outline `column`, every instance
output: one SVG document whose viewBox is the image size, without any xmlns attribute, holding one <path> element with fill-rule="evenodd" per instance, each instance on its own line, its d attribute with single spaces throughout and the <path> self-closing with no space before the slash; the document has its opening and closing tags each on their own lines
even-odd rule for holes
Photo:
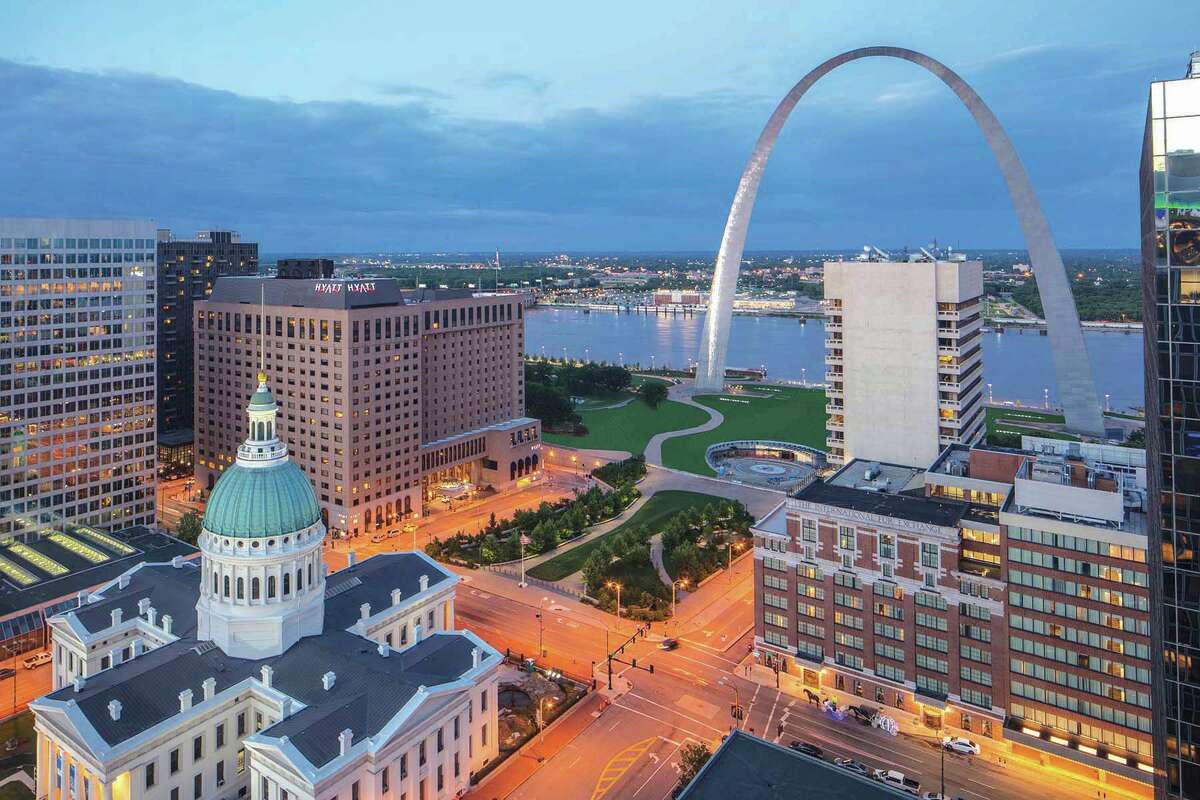
<svg viewBox="0 0 1200 800">
<path fill-rule="evenodd" d="M 100 800 L 112 800 L 112 785 L 108 782 L 99 783 L 99 794 Z"/>
<path fill-rule="evenodd" d="M 50 783 L 49 778 L 51 767 L 49 753 L 51 746 L 49 739 L 43 734 L 39 732 L 37 736 L 37 771 L 35 792 L 37 798 L 48 797 Z"/>
</svg>

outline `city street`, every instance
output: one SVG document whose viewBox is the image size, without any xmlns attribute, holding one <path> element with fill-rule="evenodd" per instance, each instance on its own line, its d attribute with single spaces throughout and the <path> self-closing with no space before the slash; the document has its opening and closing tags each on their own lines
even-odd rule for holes
<svg viewBox="0 0 1200 800">
<path fill-rule="evenodd" d="M 746 711 L 742 727 L 786 744 L 796 738 L 824 748 L 826 759 L 849 756 L 872 767 L 897 769 L 922 781 L 922 791 L 939 791 L 940 750 L 933 731 L 917 736 L 906 726 L 897 738 L 849 719 L 837 721 L 806 701 L 750 679 L 740 665 L 752 644 L 750 558 L 735 564 L 734 582 L 719 576 L 681 604 L 678 631 L 653 624 L 649 637 L 626 649 L 623 659 L 637 658 L 638 670 L 618 664 L 618 690 L 624 678 L 633 686 L 600 712 L 581 734 L 553 755 L 508 797 L 529 800 L 551 797 L 561 800 L 604 797 L 637 800 L 664 800 L 675 786 L 680 748 L 691 741 L 716 746 L 731 726 L 730 706 L 738 700 Z M 628 636 L 635 625 L 617 620 L 590 607 L 486 573 L 464 571 L 456 603 L 458 625 L 475 631 L 499 649 L 534 655 L 540 638 L 546 657 L 540 662 L 580 677 L 603 658 L 605 630 L 613 643 Z M 1115 799 L 1128 796 L 1019 759 L 1000 765 L 994 754 L 971 758 L 948 754 L 945 760 L 947 796 L 977 800 L 1027 796 L 1034 785 L 1041 800 L 1106 797 Z M 678 649 L 669 652 L 657 649 L 664 632 L 681 640 Z M 492 798 L 486 784 L 471 796 Z M 599 689 L 604 687 L 603 669 L 597 669 Z M 641 668 L 653 663 L 654 675 Z M 539 627 L 539 606 L 544 614 Z"/>
</svg>

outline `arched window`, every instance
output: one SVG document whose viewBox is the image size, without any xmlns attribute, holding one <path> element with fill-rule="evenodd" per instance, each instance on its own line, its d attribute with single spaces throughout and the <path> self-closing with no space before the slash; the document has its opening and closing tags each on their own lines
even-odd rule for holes
<svg viewBox="0 0 1200 800">
<path fill-rule="evenodd" d="M 510 462 L 510 480 L 514 480 L 516 477 L 516 466 L 515 462 Z"/>
<path fill-rule="evenodd" d="M 226 598 L 230 597 L 230 577 L 227 575 L 225 575 L 223 581 L 223 593 Z"/>
<path fill-rule="evenodd" d="M 275 576 L 268 576 L 267 581 L 267 598 L 272 599 L 276 597 L 276 580 Z"/>
<path fill-rule="evenodd" d="M 290 594 L 290 585 L 291 579 L 290 572 L 285 572 L 282 576 L 282 595 L 286 597 Z"/>
<path fill-rule="evenodd" d="M 254 577 L 251 581 L 251 599 L 256 600 L 260 599 L 261 586 L 259 577 Z"/>
<path fill-rule="evenodd" d="M 244 577 L 238 577 L 236 583 L 236 599 L 240 600 L 245 599 Z"/>
</svg>

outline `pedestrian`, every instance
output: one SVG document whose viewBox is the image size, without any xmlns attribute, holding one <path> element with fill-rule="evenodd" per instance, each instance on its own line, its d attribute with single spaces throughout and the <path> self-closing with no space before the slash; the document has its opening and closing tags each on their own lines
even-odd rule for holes
<svg viewBox="0 0 1200 800">
<path fill-rule="evenodd" d="M 777 737 L 782 737 L 784 730 L 784 722 L 780 721 L 777 727 Z"/>
</svg>

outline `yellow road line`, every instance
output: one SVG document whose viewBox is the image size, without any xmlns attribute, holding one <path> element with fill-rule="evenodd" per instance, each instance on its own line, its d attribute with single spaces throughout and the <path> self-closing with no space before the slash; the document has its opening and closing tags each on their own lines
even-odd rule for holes
<svg viewBox="0 0 1200 800">
<path fill-rule="evenodd" d="M 606 765 L 597 781 L 591 800 L 601 800 L 649 748 L 659 739 L 656 735 L 633 744 L 614 756 Z"/>
</svg>

